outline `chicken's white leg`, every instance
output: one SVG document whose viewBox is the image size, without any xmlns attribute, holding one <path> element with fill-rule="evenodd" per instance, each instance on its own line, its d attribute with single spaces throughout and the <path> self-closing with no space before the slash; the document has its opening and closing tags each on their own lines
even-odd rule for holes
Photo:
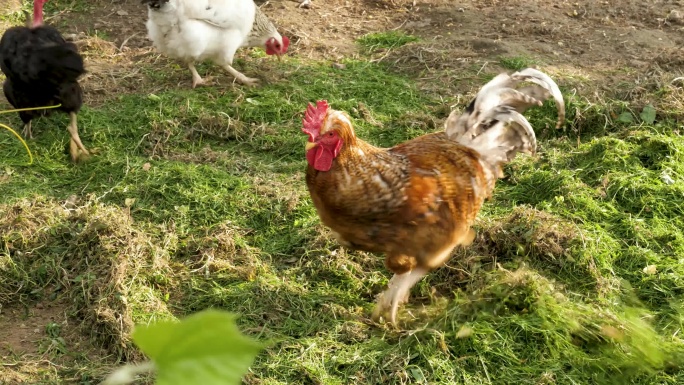
<svg viewBox="0 0 684 385">
<path fill-rule="evenodd" d="M 82 143 L 78 133 L 77 122 L 77 117 L 76 113 L 72 112 L 70 114 L 70 123 L 67 128 L 69 132 L 71 137 L 70 146 L 70 150 L 71 156 L 73 161 L 78 161 L 81 154 L 79 154 L 79 149 L 85 156 L 90 155 L 88 151 Z"/>
<path fill-rule="evenodd" d="M 259 80 L 254 78 L 250 78 L 241 73 L 234 68 L 232 66 L 236 50 L 241 46 L 243 38 L 237 31 L 227 31 L 223 37 L 223 43 L 225 48 L 223 59 L 215 62 L 219 64 L 240 83 L 250 86 L 257 84 Z"/>
<path fill-rule="evenodd" d="M 377 321 L 381 317 L 385 317 L 389 323 L 396 325 L 396 316 L 399 306 L 408 300 L 410 289 L 421 279 L 428 273 L 428 270 L 423 268 L 417 268 L 404 274 L 395 274 L 391 279 L 388 285 L 388 289 L 379 296 L 377 303 L 371 318 Z"/>
<path fill-rule="evenodd" d="M 246 76 L 232 67 L 230 64 L 224 64 L 223 67 L 224 69 L 234 76 L 237 81 L 245 85 L 252 86 L 258 84 L 259 80 L 259 79 L 254 78 L 250 78 Z"/>
<path fill-rule="evenodd" d="M 189 62 L 188 64 L 188 68 L 190 69 L 192 76 L 192 88 L 196 88 L 197 85 L 201 85 L 204 84 L 212 78 L 210 77 L 204 79 L 200 76 L 195 67 L 193 62 Z"/>
<path fill-rule="evenodd" d="M 33 139 L 32 130 L 32 121 L 30 121 L 24 125 L 22 133 L 23 136 L 28 138 Z"/>
</svg>

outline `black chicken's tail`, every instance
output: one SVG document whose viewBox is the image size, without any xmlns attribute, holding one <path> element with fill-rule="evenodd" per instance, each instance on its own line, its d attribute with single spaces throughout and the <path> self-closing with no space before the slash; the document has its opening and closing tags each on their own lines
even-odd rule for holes
<svg viewBox="0 0 684 385">
<path fill-rule="evenodd" d="M 65 82 L 75 81 L 86 72 L 83 59 L 77 50 L 76 46 L 72 43 L 67 43 L 47 45 L 40 47 L 35 47 L 29 57 L 28 66 L 29 78 L 44 80 L 54 84 L 61 84 Z"/>
</svg>

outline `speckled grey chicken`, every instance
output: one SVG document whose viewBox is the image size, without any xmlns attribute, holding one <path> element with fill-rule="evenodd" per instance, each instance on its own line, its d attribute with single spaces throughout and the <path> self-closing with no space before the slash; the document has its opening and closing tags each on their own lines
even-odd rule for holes
<svg viewBox="0 0 684 385">
<path fill-rule="evenodd" d="M 313 203 L 323 223 L 329 227 L 342 245 L 349 248 L 385 254 L 385 266 L 394 273 L 386 291 L 380 295 L 373 315 L 374 319 L 384 318 L 394 324 L 399 305 L 407 300 L 410 289 L 428 272 L 441 266 L 451 257 L 453 247 L 470 245 L 476 235 L 471 227 L 484 200 L 491 196 L 496 180 L 502 176 L 502 165 L 513 159 L 518 152 L 535 153 L 536 137 L 531 125 L 522 114 L 527 108 L 541 105 L 548 97 L 553 97 L 558 107 L 558 127 L 563 122 L 565 114 L 563 97 L 554 81 L 545 74 L 532 68 L 511 74 L 500 74 L 485 85 L 462 113 L 453 111 L 444 124 L 446 130 L 421 136 L 388 149 L 373 146 L 356 137 L 350 118 L 343 112 L 330 109 L 325 100 L 307 108 L 302 129 L 309 137 L 306 147 L 307 170 L 306 181 Z M 521 82 L 532 83 L 519 89 L 514 88 Z"/>
</svg>

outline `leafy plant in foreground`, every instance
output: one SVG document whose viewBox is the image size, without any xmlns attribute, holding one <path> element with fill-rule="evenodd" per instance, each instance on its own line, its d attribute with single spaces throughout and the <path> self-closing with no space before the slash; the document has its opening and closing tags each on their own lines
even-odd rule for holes
<svg viewBox="0 0 684 385">
<path fill-rule="evenodd" d="M 187 385 L 238 384 L 258 353 L 262 348 L 261 344 L 243 335 L 235 324 L 236 314 L 214 310 L 206 310 L 190 316 L 180 322 L 159 322 L 153 325 L 137 327 L 133 334 L 133 340 L 152 361 L 136 365 L 127 365 L 115 371 L 104 381 L 102 385 L 123 385 L 133 382 L 137 374 L 156 371 L 156 385 L 182 384 Z"/>
</svg>

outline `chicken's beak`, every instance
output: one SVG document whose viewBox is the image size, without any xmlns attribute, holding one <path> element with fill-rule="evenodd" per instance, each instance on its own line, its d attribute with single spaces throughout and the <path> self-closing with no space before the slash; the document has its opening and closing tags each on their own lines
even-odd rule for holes
<svg viewBox="0 0 684 385">
<path fill-rule="evenodd" d="M 305 148 L 306 152 L 307 152 L 312 149 L 316 147 L 317 145 L 317 143 L 315 142 L 307 142 L 305 146 Z"/>
<path fill-rule="evenodd" d="M 276 55 L 279 62 L 282 62 L 281 54 L 278 54 Z"/>
</svg>

